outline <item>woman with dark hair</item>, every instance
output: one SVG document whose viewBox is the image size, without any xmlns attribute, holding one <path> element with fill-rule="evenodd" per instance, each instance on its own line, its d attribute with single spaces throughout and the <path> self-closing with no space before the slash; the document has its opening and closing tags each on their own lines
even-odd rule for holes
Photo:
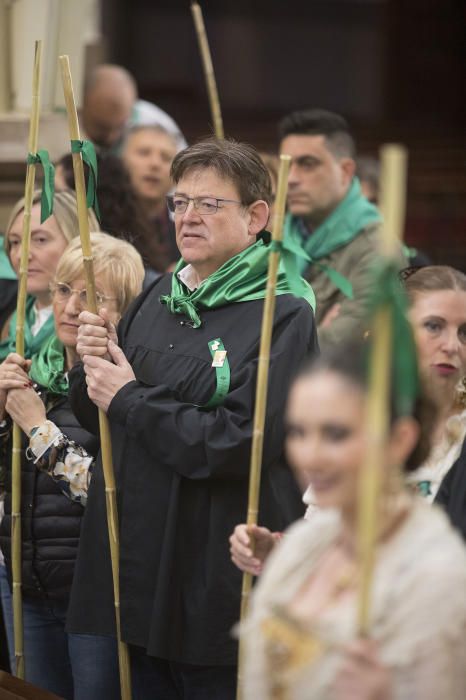
<svg viewBox="0 0 466 700">
<path fill-rule="evenodd" d="M 367 391 L 366 373 L 360 352 L 345 347 L 339 354 L 317 361 L 294 381 L 288 400 L 286 446 L 288 459 L 302 485 L 311 484 L 319 511 L 312 516 L 312 523 L 300 521 L 291 528 L 268 562 L 254 593 L 250 616 L 243 628 L 246 648 L 245 697 L 261 700 L 271 699 L 304 700 L 409 700 L 413 698 L 461 700 L 466 696 L 466 596 L 466 551 L 442 513 L 430 507 L 404 487 L 401 471 L 409 472 L 426 457 L 436 411 L 427 400 L 419 399 L 412 415 L 403 415 L 394 410 L 380 468 L 383 498 L 379 514 L 378 548 L 372 587 L 371 639 L 356 639 L 355 625 L 360 577 L 357 552 L 358 483 L 369 440 L 365 417 Z"/>
</svg>

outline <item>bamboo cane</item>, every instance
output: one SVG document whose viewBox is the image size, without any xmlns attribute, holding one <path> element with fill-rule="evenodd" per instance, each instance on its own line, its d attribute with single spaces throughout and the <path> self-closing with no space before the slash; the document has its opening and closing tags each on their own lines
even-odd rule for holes
<svg viewBox="0 0 466 700">
<path fill-rule="evenodd" d="M 253 425 L 253 435 L 251 451 L 247 521 L 248 526 L 257 524 L 259 503 L 264 431 L 267 401 L 269 365 L 276 297 L 275 293 L 280 259 L 280 249 L 270 251 L 269 257 L 267 283 L 262 320 L 256 386 L 256 398 Z M 281 155 L 278 179 L 272 240 L 279 243 L 282 241 L 287 189 L 288 174 L 291 160 L 290 156 Z M 240 621 L 246 618 L 252 586 L 252 575 L 244 572 L 242 583 Z M 237 700 L 242 700 L 242 675 L 244 663 L 244 646 L 240 637 L 237 685 Z"/>
<path fill-rule="evenodd" d="M 20 427 L 15 423 L 13 427 L 12 470 L 12 512 L 11 516 L 13 607 L 13 614 L 15 661 L 15 675 L 24 680 L 25 672 L 22 605 L 22 568 L 21 561 L 22 557 L 21 526 L 21 455 L 22 433 Z M 28 163 L 26 173 L 20 266 L 18 278 L 17 316 L 16 329 L 16 352 L 23 357 L 24 353 L 24 331 L 27 291 L 27 282 L 31 229 L 31 213 L 35 180 L 35 164 Z M 40 79 L 42 41 L 36 41 L 35 46 L 32 91 L 32 100 L 29 132 L 28 147 L 30 153 L 36 153 L 38 142 L 39 115 Z"/>
<path fill-rule="evenodd" d="M 120 613 L 119 576 L 119 535 L 116 491 L 112 457 L 111 439 L 107 415 L 99 408 L 99 422 L 102 460 L 106 495 L 107 520 L 113 579 L 115 614 L 118 645 L 120 681 L 122 700 L 131 700 L 131 680 L 128 647 L 121 639 Z M 96 298 L 92 250 L 90 236 L 83 164 L 81 153 L 72 153 L 76 192 L 79 227 L 83 256 L 83 261 L 86 283 L 86 288 L 90 312 L 98 313 Z M 80 140 L 80 134 L 68 56 L 60 56 L 60 61 L 64 94 L 71 140 Z"/>
<path fill-rule="evenodd" d="M 389 401 L 391 361 L 393 334 L 389 307 L 385 306 L 376 313 L 372 323 L 371 336 L 373 341 L 369 369 L 369 391 L 367 409 L 367 428 L 370 439 L 359 485 L 358 528 L 358 545 L 361 577 L 358 604 L 358 628 L 360 636 L 368 636 L 370 624 L 371 589 L 379 528 L 380 498 L 381 484 L 379 467 L 384 457 L 385 442 L 389 429 Z M 381 149 L 381 203 L 384 216 L 384 225 L 381 252 L 385 257 L 394 257 L 402 236 L 405 213 L 406 169 L 407 154 L 404 148 L 398 145 L 388 144 Z"/>
<path fill-rule="evenodd" d="M 214 70 L 201 7 L 197 2 L 192 2 L 191 9 L 199 45 L 203 66 L 209 101 L 215 136 L 219 139 L 224 139 L 224 130 L 217 87 Z"/>
</svg>

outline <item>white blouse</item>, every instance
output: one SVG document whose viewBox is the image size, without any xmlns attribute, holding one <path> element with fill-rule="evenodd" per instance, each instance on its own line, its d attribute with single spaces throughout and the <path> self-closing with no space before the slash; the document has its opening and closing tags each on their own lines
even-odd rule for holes
<svg viewBox="0 0 466 700">
<path fill-rule="evenodd" d="M 392 538 L 379 549 L 373 580 L 371 636 L 377 641 L 381 660 L 392 672 L 394 700 L 464 700 L 466 695 L 466 552 L 462 540 L 453 530 L 441 511 L 417 498 L 412 511 Z M 300 521 L 291 528 L 270 557 L 253 595 L 250 616 L 243 627 L 246 648 L 245 681 L 245 698 L 256 700 L 332 700 L 332 685 L 342 664 L 343 648 L 356 638 L 356 594 L 349 591 L 322 612 L 313 624 L 289 620 L 288 631 L 286 610 L 301 588 L 317 568 L 319 559 L 331 547 L 341 531 L 340 516 L 334 511 L 313 512 L 312 522 Z M 275 641 L 285 663 L 280 665 L 272 653 Z"/>
</svg>

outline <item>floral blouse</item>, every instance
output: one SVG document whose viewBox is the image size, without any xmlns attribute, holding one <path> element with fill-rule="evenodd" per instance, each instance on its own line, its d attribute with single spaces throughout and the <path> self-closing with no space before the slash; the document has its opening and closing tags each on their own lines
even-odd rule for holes
<svg viewBox="0 0 466 700">
<path fill-rule="evenodd" d="M 33 462 L 40 469 L 45 472 L 58 484 L 64 495 L 84 506 L 87 500 L 87 493 L 90 481 L 93 457 L 88 454 L 84 448 L 69 438 L 49 419 L 33 430 L 26 452 L 26 457 Z"/>
<path fill-rule="evenodd" d="M 80 445 L 66 436 L 53 421 L 47 420 L 38 427 L 33 429 L 26 452 L 26 458 L 34 463 L 41 470 L 47 473 L 59 486 L 64 495 L 83 506 L 86 504 L 93 463 L 93 457 Z M 11 429 L 11 421 L 5 421 L 0 427 L 0 441 L 7 442 Z M 4 483 L 4 474 L 0 479 Z"/>
</svg>

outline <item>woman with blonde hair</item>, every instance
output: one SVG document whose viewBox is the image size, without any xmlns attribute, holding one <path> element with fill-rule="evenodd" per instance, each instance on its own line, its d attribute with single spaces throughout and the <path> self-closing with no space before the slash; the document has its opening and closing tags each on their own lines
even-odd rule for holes
<svg viewBox="0 0 466 700">
<path fill-rule="evenodd" d="M 50 290 L 50 284 L 54 275 L 56 266 L 68 243 L 79 234 L 76 197 L 72 191 L 55 192 L 53 203 L 53 214 L 41 224 L 41 191 L 35 191 L 31 213 L 31 236 L 28 269 L 25 335 L 25 354 L 28 358 L 38 351 L 43 341 L 53 333 L 53 323 Z M 6 229 L 4 240 L 4 247 L 14 271 L 18 275 L 21 255 L 22 233 L 24 214 L 24 197 L 13 208 Z M 15 349 L 16 313 L 12 307 L 12 315 L 0 331 L 0 361 Z M 99 231 L 100 227 L 93 211 L 89 209 L 88 214 L 90 230 Z"/>
<path fill-rule="evenodd" d="M 80 241 L 74 239 L 59 261 L 51 287 L 55 331 L 29 361 L 12 352 L 0 366 L 0 456 L 7 469 L 7 481 L 4 518 L 0 526 L 0 545 L 5 556 L 6 570 L 0 580 L 10 655 L 14 660 L 11 600 L 11 484 L 10 461 L 12 420 L 19 424 L 24 433 L 22 464 L 22 580 L 26 670 L 26 679 L 69 700 L 119 699 L 118 672 L 114 639 L 68 635 L 65 630 L 66 615 L 80 535 L 80 529 L 93 462 L 99 446 L 98 438 L 79 425 L 72 412 L 68 397 L 68 372 L 77 360 L 76 348 L 79 312 L 88 307 Z M 132 245 L 103 233 L 91 233 L 98 307 L 105 308 L 108 320 L 115 324 L 141 289 L 144 272 L 141 257 Z M 93 678 L 92 669 L 99 667 L 98 678 Z"/>
</svg>

